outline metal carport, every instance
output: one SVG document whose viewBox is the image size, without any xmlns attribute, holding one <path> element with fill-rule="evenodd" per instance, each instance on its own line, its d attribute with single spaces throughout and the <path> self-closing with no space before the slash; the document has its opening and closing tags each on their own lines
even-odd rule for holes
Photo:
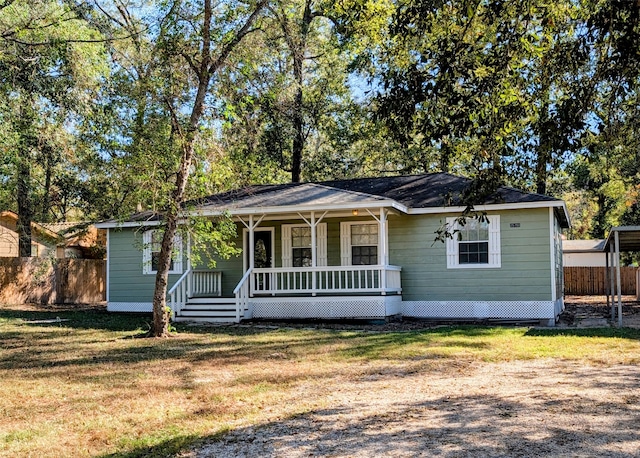
<svg viewBox="0 0 640 458">
<path fill-rule="evenodd" d="M 622 326 L 622 297 L 620 266 L 620 252 L 635 251 L 640 251 L 640 226 L 622 226 L 612 228 L 605 242 L 603 249 L 606 254 L 607 279 L 610 284 L 610 288 L 607 292 L 607 305 L 611 304 L 611 315 L 612 323 L 616 317 L 615 297 L 617 294 L 617 320 L 618 326 Z M 608 301 L 611 296 L 611 302 Z"/>
</svg>

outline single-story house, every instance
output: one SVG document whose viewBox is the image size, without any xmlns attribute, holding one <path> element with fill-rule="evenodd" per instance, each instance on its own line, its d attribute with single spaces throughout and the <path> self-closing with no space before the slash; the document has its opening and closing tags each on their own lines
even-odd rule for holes
<svg viewBox="0 0 640 458">
<path fill-rule="evenodd" d="M 605 240 L 601 239 L 595 239 L 591 240 L 563 240 L 563 263 L 564 267 L 606 267 L 606 254 L 604 251 Z"/>
<path fill-rule="evenodd" d="M 355 179 L 324 182 L 253 186 L 204 198 L 190 211 L 207 218 L 228 214 L 236 223 L 235 244 L 243 249 L 241 256 L 219 261 L 212 271 L 190 263 L 190 241 L 178 238 L 170 275 L 168 300 L 176 320 L 235 321 L 253 318 L 276 319 L 300 319 L 381 318 L 393 316 L 440 319 L 536 320 L 552 326 L 563 307 L 562 230 L 570 225 L 564 201 L 503 186 L 475 209 L 484 212 L 487 218 L 469 219 L 463 227 L 455 221 L 464 209 L 459 199 L 471 180 L 444 173 L 421 175 Z M 105 221 L 96 225 L 107 230 L 107 310 L 141 312 L 151 311 L 155 275 L 154 262 L 159 251 L 159 219 L 151 213 L 139 213 L 127 221 Z M 436 242 L 436 230 L 449 223 L 455 237 Z"/>
<path fill-rule="evenodd" d="M 106 232 L 88 223 L 69 222 L 59 223 L 45 223 L 31 222 L 32 235 L 31 257 L 79 258 L 103 259 L 106 245 Z M 14 212 L 7 210 L 0 212 L 0 257 L 18 257 L 19 251 L 19 238 L 17 229 L 18 215 Z"/>
</svg>

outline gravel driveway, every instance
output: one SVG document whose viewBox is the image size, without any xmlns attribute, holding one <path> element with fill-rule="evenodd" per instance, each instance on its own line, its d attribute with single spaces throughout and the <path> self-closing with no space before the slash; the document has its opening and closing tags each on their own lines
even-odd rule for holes
<svg viewBox="0 0 640 458">
<path fill-rule="evenodd" d="M 636 366 L 617 366 L 605 367 L 581 366 L 571 362 L 548 360 L 533 360 L 505 363 L 481 363 L 449 368 L 443 373 L 384 373 L 369 375 L 358 380 L 336 380 L 325 388 L 322 398 L 331 407 L 249 428 L 234 430 L 219 441 L 210 443 L 182 457 L 400 457 L 431 456 L 534 457 L 538 456 L 599 457 L 640 457 L 640 372 Z M 305 396 L 304 386 L 299 395 Z"/>
</svg>

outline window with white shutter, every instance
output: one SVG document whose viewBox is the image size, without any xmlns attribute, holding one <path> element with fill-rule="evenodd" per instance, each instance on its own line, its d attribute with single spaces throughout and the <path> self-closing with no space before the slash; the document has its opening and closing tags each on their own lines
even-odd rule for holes
<svg viewBox="0 0 640 458">
<path fill-rule="evenodd" d="M 296 224 L 292 225 L 282 225 L 282 267 L 310 267 L 312 263 L 311 230 L 311 226 L 304 224 Z M 316 254 L 317 258 L 316 263 L 317 266 L 327 266 L 327 236 L 326 223 L 319 223 L 316 227 Z"/>
<path fill-rule="evenodd" d="M 379 247 L 380 243 L 379 230 L 379 223 L 366 221 L 362 222 L 341 222 L 341 265 L 378 265 Z"/>
<path fill-rule="evenodd" d="M 447 218 L 447 223 L 453 238 L 447 240 L 446 246 L 447 252 L 447 268 L 501 268 L 500 237 L 500 215 L 491 215 L 483 219 L 467 218 L 464 225 L 460 224 L 455 218 Z"/>
</svg>

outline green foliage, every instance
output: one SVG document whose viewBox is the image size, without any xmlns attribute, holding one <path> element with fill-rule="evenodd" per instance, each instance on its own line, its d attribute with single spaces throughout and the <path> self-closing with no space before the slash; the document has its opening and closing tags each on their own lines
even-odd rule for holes
<svg viewBox="0 0 640 458">
<path fill-rule="evenodd" d="M 210 218 L 200 217 L 194 217 L 190 218 L 189 222 L 183 229 L 190 241 L 191 245 L 191 264 L 201 266 L 205 265 L 212 269 L 216 267 L 216 259 L 228 259 L 233 256 L 238 256 L 241 252 L 241 248 L 236 247 L 231 240 L 237 236 L 237 229 L 235 223 L 227 214 L 214 220 Z"/>
</svg>

